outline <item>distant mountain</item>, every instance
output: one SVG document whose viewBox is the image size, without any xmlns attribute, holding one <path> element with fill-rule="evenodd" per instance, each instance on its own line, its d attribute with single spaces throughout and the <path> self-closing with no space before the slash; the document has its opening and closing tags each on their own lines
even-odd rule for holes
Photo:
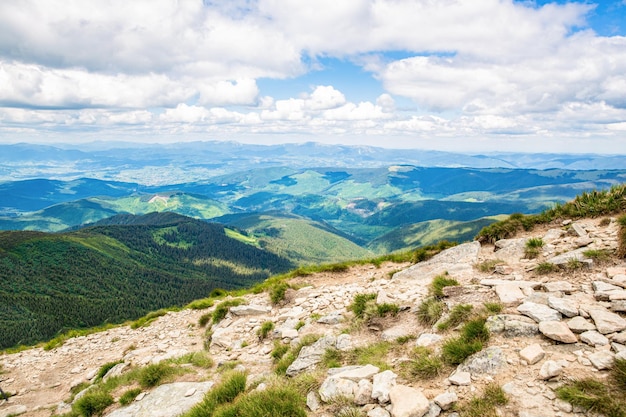
<svg viewBox="0 0 626 417">
<path fill-rule="evenodd" d="M 185 304 L 192 300 L 206 296 L 215 288 L 229 289 L 246 287 L 259 282 L 271 275 L 287 271 L 296 265 L 285 258 L 230 237 L 222 225 L 207 223 L 171 213 L 155 213 L 144 216 L 121 215 L 108 219 L 106 223 L 67 233 L 52 234 L 26 231 L 0 231 L 0 348 L 48 339 L 64 329 L 95 326 L 108 322 L 118 322 L 135 318 L 155 309 Z"/>
</svg>

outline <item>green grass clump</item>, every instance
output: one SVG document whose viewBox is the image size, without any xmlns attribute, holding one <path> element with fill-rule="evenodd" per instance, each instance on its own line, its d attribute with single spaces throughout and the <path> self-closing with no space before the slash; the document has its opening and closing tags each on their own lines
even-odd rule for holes
<svg viewBox="0 0 626 417">
<path fill-rule="evenodd" d="M 330 348 L 325 351 L 321 362 L 324 367 L 329 368 L 336 368 L 342 366 L 343 357 L 342 352 L 334 348 Z"/>
<path fill-rule="evenodd" d="M 306 346 L 310 345 L 314 343 L 318 340 L 320 336 L 318 335 L 309 334 L 302 337 L 299 343 L 294 347 L 289 348 L 276 362 L 275 371 L 278 375 L 285 375 L 287 369 L 295 360 L 298 356 L 302 348 Z"/>
<path fill-rule="evenodd" d="M 231 372 L 224 375 L 220 383 L 216 384 L 212 389 L 207 392 L 201 402 L 197 404 L 190 410 L 180 417 L 212 417 L 215 413 L 217 408 L 221 405 L 231 403 L 238 396 L 245 391 L 247 377 L 245 373 L 241 372 Z"/>
<path fill-rule="evenodd" d="M 473 310 L 473 306 L 469 304 L 460 304 L 453 307 L 445 321 L 440 322 L 437 326 L 437 330 L 443 331 L 447 330 L 456 326 L 467 320 Z"/>
<path fill-rule="evenodd" d="M 582 268 L 586 265 L 578 259 L 576 258 L 570 258 L 565 265 L 567 270 L 574 271 Z"/>
<path fill-rule="evenodd" d="M 376 306 L 378 316 L 383 317 L 389 314 L 393 316 L 397 315 L 399 311 L 399 307 L 397 304 L 391 303 L 384 303 Z"/>
<path fill-rule="evenodd" d="M 610 375 L 615 387 L 624 392 L 626 392 L 626 360 L 624 359 L 616 358 L 612 367 Z"/>
<path fill-rule="evenodd" d="M 545 275 L 553 272 L 557 270 L 557 266 L 555 264 L 548 262 L 542 262 L 538 264 L 534 270 L 537 274 L 541 275 Z"/>
<path fill-rule="evenodd" d="M 620 258 L 626 258 L 626 214 L 618 218 L 619 229 L 618 236 L 618 247 L 616 255 Z"/>
<path fill-rule="evenodd" d="M 258 331 L 257 330 L 257 335 L 260 340 L 264 340 L 270 333 L 274 328 L 274 323 L 271 321 L 264 321 Z"/>
<path fill-rule="evenodd" d="M 113 397 L 108 393 L 100 391 L 96 391 L 92 392 L 88 392 L 73 404 L 73 411 L 84 417 L 90 417 L 96 415 L 102 415 L 103 411 L 109 406 L 114 403 Z"/>
<path fill-rule="evenodd" d="M 386 361 L 385 362 L 387 356 L 393 347 L 391 342 L 386 341 L 381 341 L 367 346 L 355 348 L 347 352 L 344 352 L 344 356 L 348 365 L 364 365 L 371 364 L 378 367 L 382 370 L 392 369 Z"/>
<path fill-rule="evenodd" d="M 372 301 L 376 299 L 376 294 L 370 293 L 365 294 L 361 293 L 354 296 L 353 301 L 347 308 L 354 313 L 357 318 L 362 318 L 364 315 L 368 305 L 368 302 Z"/>
<path fill-rule="evenodd" d="M 95 381 L 96 380 L 97 381 L 102 379 L 112 368 L 118 364 L 124 362 L 121 360 L 117 360 L 119 361 L 115 361 L 106 363 L 100 367 L 96 375 Z"/>
<path fill-rule="evenodd" d="M 212 319 L 213 323 L 215 324 L 219 323 L 222 319 L 224 319 L 229 310 L 230 307 L 238 306 L 245 303 L 245 300 L 241 298 L 235 298 L 230 300 L 226 300 L 218 304 L 215 308 L 213 312 Z"/>
<path fill-rule="evenodd" d="M 129 404 L 141 393 L 141 389 L 139 388 L 134 388 L 126 391 L 121 395 L 119 399 L 119 403 L 124 406 Z"/>
<path fill-rule="evenodd" d="M 286 292 L 289 286 L 286 282 L 280 282 L 270 287 L 269 292 L 270 300 L 273 305 L 277 305 L 282 302 L 285 298 Z"/>
<path fill-rule="evenodd" d="M 167 360 L 168 363 L 176 364 L 179 365 L 190 364 L 196 367 L 208 369 L 214 366 L 214 362 L 207 352 L 203 351 L 196 351 L 184 355 L 177 358 Z"/>
<path fill-rule="evenodd" d="M 489 273 L 493 273 L 495 270 L 496 266 L 506 264 L 504 260 L 498 259 L 495 259 L 491 260 L 486 260 L 476 265 L 476 268 L 481 272 Z"/>
<path fill-rule="evenodd" d="M 601 382 L 591 379 L 581 379 L 566 384 L 556 389 L 556 394 L 559 399 L 566 401 L 575 406 L 583 408 L 587 412 L 591 412 L 609 417 L 624 417 L 626 414 L 626 407 L 620 400 L 621 397 L 615 397 L 607 385 Z"/>
<path fill-rule="evenodd" d="M 458 286 L 459 282 L 455 279 L 448 277 L 447 271 L 444 275 L 440 275 L 435 277 L 432 282 L 430 288 L 431 294 L 436 297 L 440 298 L 444 296 L 443 292 L 443 288 L 450 286 Z"/>
<path fill-rule="evenodd" d="M 425 379 L 433 378 L 439 376 L 442 372 L 444 368 L 444 363 L 440 356 L 435 355 L 432 350 L 425 347 L 416 347 L 411 354 L 411 360 L 404 364 L 410 376 Z"/>
<path fill-rule="evenodd" d="M 444 250 L 457 245 L 457 243 L 443 240 L 434 245 L 430 245 L 417 249 L 414 253 L 411 259 L 412 262 L 415 263 L 423 262 L 431 258 Z"/>
<path fill-rule="evenodd" d="M 531 238 L 526 241 L 524 252 L 526 259 L 533 259 L 539 256 L 541 248 L 545 245 L 541 238 Z"/>
<path fill-rule="evenodd" d="M 485 325 L 486 320 L 482 317 L 468 321 L 462 328 L 459 337 L 446 340 L 443 344 L 441 357 L 444 362 L 451 365 L 457 365 L 461 363 L 468 357 L 473 354 L 482 350 L 483 346 L 489 339 L 489 332 Z"/>
<path fill-rule="evenodd" d="M 305 402 L 303 396 L 298 393 L 294 388 L 287 386 L 274 386 L 261 391 L 254 391 L 248 394 L 239 396 L 232 404 L 225 405 L 217 409 L 213 415 L 216 417 L 265 417 L 269 416 L 276 417 L 306 417 Z"/>
<path fill-rule="evenodd" d="M 205 299 L 201 299 L 193 301 L 186 306 L 186 308 L 194 310 L 198 310 L 205 309 L 212 307 L 214 304 L 214 299 L 210 298 L 203 298 Z"/>
<path fill-rule="evenodd" d="M 205 327 L 211 320 L 212 322 L 213 314 L 214 313 L 204 313 L 206 314 L 202 314 L 198 320 L 198 325 L 201 327 Z"/>
<path fill-rule="evenodd" d="M 151 312 L 140 318 L 130 324 L 131 329 L 136 329 L 141 327 L 145 327 L 151 324 L 155 320 L 159 317 L 163 316 L 170 311 L 177 311 L 180 309 L 174 308 L 169 309 L 161 309 L 157 311 Z"/>
<path fill-rule="evenodd" d="M 420 323 L 426 326 L 432 326 L 440 319 L 444 312 L 445 304 L 440 300 L 435 297 L 429 297 L 421 302 L 418 307 L 417 316 Z"/>
<path fill-rule="evenodd" d="M 165 363 L 161 362 L 156 364 L 151 364 L 143 368 L 142 369 L 139 375 L 138 381 L 140 385 L 144 388 L 148 388 L 156 386 L 160 384 L 164 380 L 168 378 L 174 374 L 174 369 L 169 365 Z"/>
<path fill-rule="evenodd" d="M 461 417 L 498 417 L 499 415 L 495 407 L 506 405 L 508 403 L 508 399 L 502 388 L 494 383 L 490 383 L 485 389 L 482 396 L 473 398 L 467 403 L 458 408 Z"/>
<path fill-rule="evenodd" d="M 605 249 L 591 249 L 583 252 L 584 256 L 593 260 L 598 263 L 605 263 L 611 259 L 612 255 L 612 251 Z"/>
<path fill-rule="evenodd" d="M 501 303 L 497 302 L 484 302 L 483 304 L 487 312 L 493 314 L 497 314 L 501 313 L 504 307 Z"/>
<path fill-rule="evenodd" d="M 276 361 L 280 360 L 289 350 L 289 345 L 284 344 L 280 341 L 275 339 L 274 343 L 274 347 L 270 354 L 271 357 Z"/>
</svg>

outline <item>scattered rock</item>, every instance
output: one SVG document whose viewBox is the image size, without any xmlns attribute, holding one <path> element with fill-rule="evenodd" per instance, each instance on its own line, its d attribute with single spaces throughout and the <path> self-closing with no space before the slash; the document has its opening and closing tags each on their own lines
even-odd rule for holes
<svg viewBox="0 0 626 417">
<path fill-rule="evenodd" d="M 441 394 L 434 398 L 434 402 L 443 410 L 447 410 L 452 407 L 452 405 L 458 401 L 458 395 L 454 392 L 446 392 Z"/>
<path fill-rule="evenodd" d="M 576 343 L 578 340 L 575 334 L 571 331 L 566 323 L 558 321 L 543 321 L 539 323 L 539 331 L 545 336 L 551 339 L 564 343 Z"/>
<path fill-rule="evenodd" d="M 585 343 L 595 347 L 600 346 L 608 345 L 610 340 L 600 333 L 594 330 L 590 330 L 580 334 L 580 340 Z"/>
<path fill-rule="evenodd" d="M 470 385 L 471 383 L 471 374 L 468 372 L 457 370 L 448 378 L 449 382 L 453 385 L 463 386 Z"/>
<path fill-rule="evenodd" d="M 389 402 L 389 393 L 391 388 L 396 385 L 397 375 L 389 370 L 387 370 L 377 374 L 373 376 L 372 398 L 376 400 L 380 403 L 385 403 Z"/>
<path fill-rule="evenodd" d="M 539 377 L 544 380 L 547 380 L 558 376 L 562 373 L 563 369 L 562 365 L 557 362 L 552 360 L 547 360 L 549 361 L 545 361 L 541 368 L 539 373 Z"/>
<path fill-rule="evenodd" d="M 531 302 L 526 302 L 517 307 L 517 310 L 522 314 L 531 318 L 538 323 L 546 321 L 557 321 L 561 320 L 561 315 L 558 311 L 543 304 L 539 304 Z"/>
<path fill-rule="evenodd" d="M 545 355 L 545 352 L 542 347 L 538 344 L 534 344 L 522 349 L 519 353 L 521 358 L 525 360 L 529 365 L 533 365 L 543 359 Z"/>
<path fill-rule="evenodd" d="M 430 405 L 428 400 L 421 391 L 414 388 L 402 385 L 395 385 L 389 392 L 389 397 L 392 405 L 391 414 L 392 417 L 422 417 L 429 410 Z"/>
<path fill-rule="evenodd" d="M 626 329 L 626 320 L 617 314 L 604 309 L 596 308 L 590 310 L 589 314 L 593 320 L 598 331 L 603 334 L 607 334 L 621 331 Z"/>
<path fill-rule="evenodd" d="M 600 350 L 593 353 L 588 356 L 588 358 L 594 367 L 599 370 L 609 369 L 612 367 L 615 357 L 615 356 L 612 352 L 605 350 Z"/>
</svg>

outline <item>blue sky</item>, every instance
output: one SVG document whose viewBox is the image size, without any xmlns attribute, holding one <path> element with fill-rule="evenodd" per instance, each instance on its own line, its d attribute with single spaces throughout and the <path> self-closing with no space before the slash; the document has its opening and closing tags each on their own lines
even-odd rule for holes
<svg viewBox="0 0 626 417">
<path fill-rule="evenodd" d="M 626 153 L 626 0 L 605 1 L 419 0 L 180 0 L 108 0 L 95 3 L 78 0 L 6 0 L 0 3 L 0 142 L 77 143 L 99 140 L 109 141 L 166 142 L 206 140 L 233 140 L 252 143 L 270 143 L 306 141 L 473 152 L 493 151 Z"/>
</svg>

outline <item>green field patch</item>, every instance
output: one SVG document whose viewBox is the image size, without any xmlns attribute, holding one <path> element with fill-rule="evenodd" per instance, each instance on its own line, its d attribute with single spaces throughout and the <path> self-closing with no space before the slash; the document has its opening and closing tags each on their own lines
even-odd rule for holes
<svg viewBox="0 0 626 417">
<path fill-rule="evenodd" d="M 239 241 L 256 247 L 260 247 L 259 241 L 256 237 L 252 236 L 245 235 L 235 230 L 228 228 L 224 228 L 225 234 L 229 237 L 235 239 Z"/>
</svg>

